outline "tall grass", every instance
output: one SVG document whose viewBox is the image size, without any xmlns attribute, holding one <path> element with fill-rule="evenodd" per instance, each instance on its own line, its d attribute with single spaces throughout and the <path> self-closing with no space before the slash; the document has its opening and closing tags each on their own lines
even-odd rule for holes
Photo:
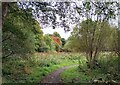
<svg viewBox="0 0 120 85">
<path fill-rule="evenodd" d="M 33 56 L 29 57 L 31 59 L 24 59 L 20 57 L 16 56 L 11 56 L 10 58 L 6 59 L 4 63 L 3 62 L 3 66 L 2 70 L 3 74 L 2 79 L 3 77 L 3 83 L 17 83 L 34 82 L 40 82 L 40 81 L 43 77 L 51 72 L 56 69 L 60 67 L 66 66 L 69 65 L 76 64 L 78 63 L 78 59 L 80 54 L 76 53 L 35 53 Z"/>
<path fill-rule="evenodd" d="M 119 67 L 118 63 L 118 59 L 119 60 L 117 55 L 110 53 L 102 53 L 99 55 L 98 62 L 100 66 L 101 67 L 97 67 L 93 69 L 88 69 L 87 64 L 84 62 L 87 60 L 83 59 L 86 57 L 81 57 L 79 61 L 79 67 L 77 67 L 71 68 L 65 71 L 61 74 L 61 77 L 64 82 L 82 83 L 101 83 L 99 82 L 104 83 L 120 83 L 120 76 L 118 68 Z"/>
</svg>

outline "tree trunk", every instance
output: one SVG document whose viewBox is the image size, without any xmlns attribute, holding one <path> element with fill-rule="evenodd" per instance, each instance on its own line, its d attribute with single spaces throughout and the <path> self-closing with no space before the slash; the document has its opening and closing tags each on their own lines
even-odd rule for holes
<svg viewBox="0 0 120 85">
<path fill-rule="evenodd" d="M 95 61 L 98 53 L 98 48 L 97 46 L 95 50 L 94 56 L 93 57 Z"/>
<path fill-rule="evenodd" d="M 7 16 L 8 12 L 8 6 L 10 2 L 2 2 L 2 25 L 4 22 L 4 18 Z"/>
<path fill-rule="evenodd" d="M 88 68 L 92 69 L 94 65 L 93 60 L 92 56 L 93 58 L 92 54 L 93 55 L 92 49 L 89 54 L 90 60 L 88 62 Z"/>
</svg>

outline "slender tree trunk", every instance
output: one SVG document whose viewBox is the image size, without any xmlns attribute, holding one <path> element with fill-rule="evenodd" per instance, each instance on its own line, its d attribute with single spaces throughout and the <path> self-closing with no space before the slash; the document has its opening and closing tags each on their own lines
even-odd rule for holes
<svg viewBox="0 0 120 85">
<path fill-rule="evenodd" d="M 96 47 L 94 55 L 94 59 L 95 61 L 98 53 L 98 47 Z"/>
<path fill-rule="evenodd" d="M 4 18 L 7 16 L 8 12 L 8 6 L 10 2 L 2 2 L 2 25 L 4 22 Z"/>
<path fill-rule="evenodd" d="M 89 53 L 89 57 L 90 59 L 88 63 L 88 66 L 91 70 L 93 67 L 93 61 L 92 54 L 93 56 L 92 52 L 93 54 L 92 49 Z"/>
</svg>

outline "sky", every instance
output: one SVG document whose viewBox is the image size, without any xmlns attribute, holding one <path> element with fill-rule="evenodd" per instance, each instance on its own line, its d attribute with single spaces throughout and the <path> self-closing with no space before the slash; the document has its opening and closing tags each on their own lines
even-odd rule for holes
<svg viewBox="0 0 120 85">
<path fill-rule="evenodd" d="M 70 31 L 66 32 L 65 32 L 64 28 L 59 28 L 61 27 L 53 29 L 53 27 L 46 27 L 42 29 L 43 33 L 46 34 L 53 34 L 54 32 L 58 32 L 62 38 L 65 38 L 67 40 L 69 37 L 72 31 L 71 27 L 72 28 L 76 27 L 75 26 L 75 24 L 69 24 L 71 28 L 70 29 Z M 59 16 L 57 14 L 56 13 L 56 16 L 57 20 L 55 20 L 59 22 L 60 20 Z"/>
<path fill-rule="evenodd" d="M 46 28 L 42 29 L 45 35 L 46 34 L 53 34 L 54 32 L 58 32 L 62 38 L 68 39 L 68 38 L 70 35 L 71 31 L 69 32 L 65 32 L 64 29 L 60 28 L 52 29 L 54 28 Z"/>
</svg>

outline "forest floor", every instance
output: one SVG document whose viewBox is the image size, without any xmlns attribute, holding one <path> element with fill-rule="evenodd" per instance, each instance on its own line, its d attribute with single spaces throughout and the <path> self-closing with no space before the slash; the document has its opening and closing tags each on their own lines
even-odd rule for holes
<svg viewBox="0 0 120 85">
<path fill-rule="evenodd" d="M 63 83 L 60 77 L 60 74 L 65 70 L 72 67 L 76 66 L 78 65 L 74 65 L 70 66 L 65 66 L 56 70 L 49 74 L 45 76 L 41 82 L 39 83 Z"/>
</svg>

